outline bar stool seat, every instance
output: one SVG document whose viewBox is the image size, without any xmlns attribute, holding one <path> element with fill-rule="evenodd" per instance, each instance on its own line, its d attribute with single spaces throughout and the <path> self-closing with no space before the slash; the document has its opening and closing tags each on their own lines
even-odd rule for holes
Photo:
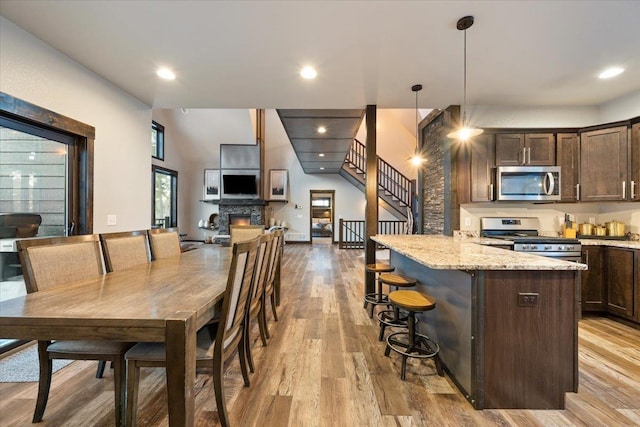
<svg viewBox="0 0 640 427">
<path fill-rule="evenodd" d="M 411 290 L 400 290 L 389 293 L 389 302 L 395 307 L 408 311 L 407 327 L 407 331 L 398 332 L 390 334 L 386 339 L 387 345 L 385 351 L 385 356 L 389 356 L 391 350 L 401 355 L 402 359 L 401 379 L 405 381 L 406 373 L 406 362 L 408 357 L 422 358 L 433 358 L 435 363 L 438 375 L 444 376 L 444 374 L 439 356 L 439 345 L 427 336 L 416 332 L 416 313 L 429 311 L 435 309 L 436 305 L 435 298 L 417 291 Z"/>
<path fill-rule="evenodd" d="M 373 318 L 374 307 L 377 305 L 388 305 L 389 303 L 387 295 L 382 292 L 382 283 L 379 276 L 383 273 L 389 273 L 394 271 L 396 267 L 383 263 L 375 263 L 373 264 L 367 264 L 365 268 L 367 272 L 371 272 L 377 274 L 376 285 L 376 292 L 366 294 L 364 297 L 364 306 L 365 310 L 370 305 L 369 317 Z"/>
<path fill-rule="evenodd" d="M 377 318 L 380 324 L 379 342 L 384 339 L 384 333 L 387 326 L 406 328 L 408 327 L 407 322 L 408 316 L 400 314 L 400 310 L 397 306 L 392 309 L 381 311 L 377 313 Z M 396 290 L 400 288 L 408 288 L 416 286 L 417 282 L 416 279 L 392 273 L 384 273 L 380 275 L 380 281 L 384 284 L 391 286 L 395 286 Z"/>
</svg>

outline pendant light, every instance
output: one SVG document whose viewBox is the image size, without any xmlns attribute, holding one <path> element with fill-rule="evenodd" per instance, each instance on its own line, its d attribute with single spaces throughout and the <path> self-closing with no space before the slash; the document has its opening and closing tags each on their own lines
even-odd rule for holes
<svg viewBox="0 0 640 427">
<path fill-rule="evenodd" d="M 423 89 L 421 84 L 416 84 L 411 87 L 411 89 L 415 94 L 415 103 L 416 125 L 416 146 L 415 151 L 410 160 L 413 165 L 417 167 L 421 166 L 426 160 L 423 155 L 420 149 L 419 138 L 419 131 L 418 127 L 419 123 L 418 104 L 418 92 Z"/>
<path fill-rule="evenodd" d="M 467 44 L 466 37 L 466 30 L 472 26 L 474 22 L 474 16 L 465 16 L 457 21 L 457 29 L 463 31 L 464 31 L 464 82 L 463 93 L 462 116 L 461 128 L 448 134 L 447 137 L 463 141 L 467 141 L 469 138 L 477 136 L 483 133 L 483 130 L 478 128 L 469 127 L 466 112 L 466 98 L 467 74 L 466 69 L 467 57 L 466 48 Z"/>
</svg>

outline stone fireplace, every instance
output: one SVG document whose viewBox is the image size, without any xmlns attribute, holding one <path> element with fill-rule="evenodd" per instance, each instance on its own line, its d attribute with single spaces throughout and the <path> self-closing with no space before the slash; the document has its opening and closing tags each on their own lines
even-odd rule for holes
<svg viewBox="0 0 640 427">
<path fill-rule="evenodd" d="M 227 200 L 221 200 L 219 204 L 219 234 L 224 235 L 230 234 L 230 225 L 265 225 L 265 201 L 262 199 L 229 199 Z"/>
</svg>

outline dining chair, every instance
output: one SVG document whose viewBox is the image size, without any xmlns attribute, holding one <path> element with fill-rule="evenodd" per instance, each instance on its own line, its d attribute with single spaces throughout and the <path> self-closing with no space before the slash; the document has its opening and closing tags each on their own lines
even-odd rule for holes
<svg viewBox="0 0 640 427">
<path fill-rule="evenodd" d="M 162 227 L 157 229 L 151 229 L 147 230 L 150 246 L 152 260 L 167 258 L 180 255 L 181 251 L 178 230 L 175 228 L 166 229 Z"/>
<path fill-rule="evenodd" d="M 68 283 L 96 277 L 104 274 L 98 234 L 77 236 L 22 240 L 16 242 L 22 266 L 27 293 L 38 292 L 64 285 Z M 112 361 L 114 369 L 114 385 L 116 425 L 121 426 L 124 418 L 124 394 L 125 374 L 124 353 L 133 344 L 129 343 L 106 341 L 61 340 L 57 341 L 38 341 L 39 367 L 39 377 L 38 394 L 33 419 L 34 423 L 42 420 L 49 396 L 52 376 L 52 359 L 58 359 Z"/>
<path fill-rule="evenodd" d="M 268 339 L 270 336 L 268 325 L 266 318 L 266 301 L 269 299 L 273 316 L 275 321 L 278 321 L 276 309 L 275 291 L 276 283 L 276 276 L 277 272 L 280 267 L 281 257 L 283 249 L 284 237 L 284 230 L 279 229 L 272 232 L 273 236 L 273 240 L 271 256 L 271 260 L 269 263 L 269 269 L 265 286 L 262 315 L 265 326 L 265 333 Z"/>
<path fill-rule="evenodd" d="M 246 327 L 244 330 L 247 360 L 250 372 L 254 373 L 254 367 L 251 349 L 250 340 L 251 323 L 253 319 L 258 319 L 260 335 L 263 346 L 267 346 L 267 340 L 265 318 L 263 315 L 264 305 L 264 293 L 274 239 L 274 235 L 270 233 L 266 233 L 259 236 L 259 245 L 252 289 L 247 311 Z"/>
<path fill-rule="evenodd" d="M 218 322 L 206 325 L 198 330 L 196 340 L 196 367 L 213 368 L 213 383 L 219 419 L 223 427 L 229 427 L 229 423 L 224 392 L 224 363 L 237 352 L 240 359 L 240 364 L 245 386 L 249 386 L 244 336 L 247 314 L 246 310 L 249 303 L 259 244 L 259 238 L 248 241 L 235 243 L 232 249 L 232 258 L 223 299 L 222 309 Z M 138 343 L 125 354 L 127 365 L 127 383 L 126 426 L 135 426 L 138 393 L 139 373 L 140 367 L 166 367 L 166 349 L 164 343 Z"/>
<path fill-rule="evenodd" d="M 106 233 L 100 234 L 100 239 L 105 265 L 107 272 L 119 271 L 125 269 L 150 262 L 150 252 L 148 239 L 146 230 Z M 105 361 L 100 361 L 96 373 L 96 378 L 102 378 L 105 367 Z"/>
<path fill-rule="evenodd" d="M 230 225 L 230 244 L 232 245 L 238 242 L 250 240 L 263 234 L 264 232 L 264 226 L 260 225 Z"/>
<path fill-rule="evenodd" d="M 105 265 L 107 272 L 117 271 L 125 269 L 150 262 L 150 252 L 148 239 L 146 230 L 106 233 L 100 234 L 100 240 L 104 257 Z"/>
</svg>

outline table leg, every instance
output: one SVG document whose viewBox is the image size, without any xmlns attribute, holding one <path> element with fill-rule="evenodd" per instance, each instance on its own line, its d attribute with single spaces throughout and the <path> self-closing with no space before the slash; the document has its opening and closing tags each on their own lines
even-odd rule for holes
<svg viewBox="0 0 640 427">
<path fill-rule="evenodd" d="M 191 312 L 179 312 L 166 321 L 166 361 L 169 422 L 170 426 L 190 427 L 194 425 L 194 414 L 195 410 L 194 395 L 195 371 L 195 346 L 196 342 L 195 313 Z"/>
</svg>

